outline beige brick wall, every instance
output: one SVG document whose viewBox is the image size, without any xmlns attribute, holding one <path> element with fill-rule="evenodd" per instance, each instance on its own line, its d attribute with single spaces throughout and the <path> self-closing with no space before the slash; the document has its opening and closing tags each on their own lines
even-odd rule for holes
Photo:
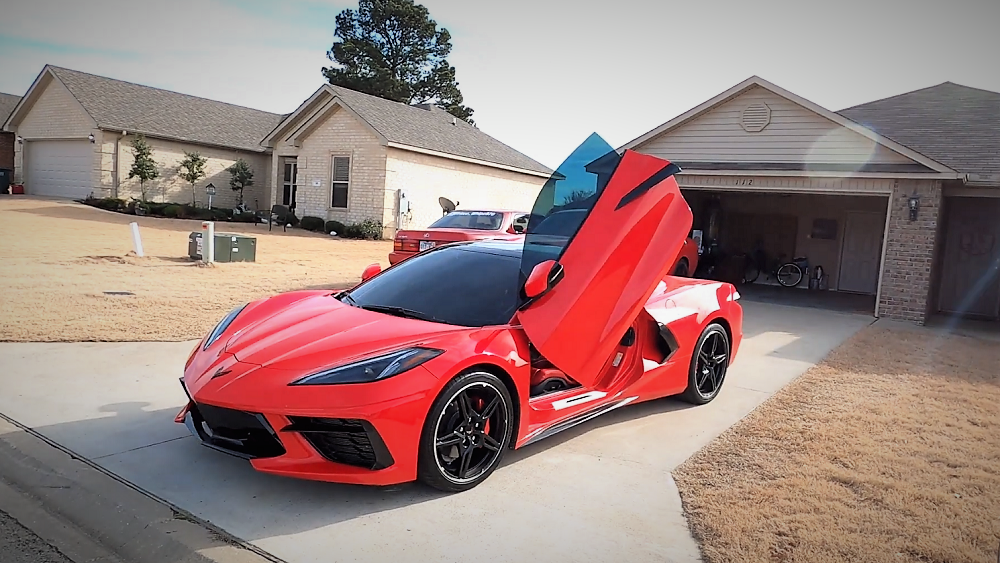
<svg viewBox="0 0 1000 563">
<path fill-rule="evenodd" d="M 153 150 L 153 158 L 161 176 L 147 184 L 147 197 L 150 201 L 163 202 L 192 203 L 191 184 L 183 180 L 180 174 L 180 163 L 183 159 L 185 150 L 199 153 L 208 160 L 205 167 L 206 176 L 196 183 L 195 195 L 197 204 L 203 207 L 209 202 L 204 187 L 211 182 L 217 189 L 211 205 L 217 208 L 231 208 L 237 206 L 239 199 L 238 193 L 230 188 L 230 174 L 225 170 L 240 158 L 247 160 L 254 172 L 254 185 L 244 190 L 244 202 L 252 209 L 268 209 L 271 174 L 270 155 L 194 145 L 178 142 L 147 138 Z M 129 179 L 128 175 L 134 161 L 131 146 L 134 136 L 128 135 L 120 140 L 119 184 L 118 197 L 125 199 L 141 197 L 140 183 L 137 178 Z M 101 170 L 102 184 L 110 190 L 113 176 L 113 158 L 116 134 L 105 131 L 101 149 Z"/>
<path fill-rule="evenodd" d="M 942 190 L 940 181 L 900 181 L 893 191 L 888 239 L 879 308 L 881 317 L 924 323 L 928 314 L 931 285 L 942 198 Z M 919 214 L 916 221 L 909 221 L 908 199 L 914 192 L 920 196 Z"/>
<path fill-rule="evenodd" d="M 459 208 L 512 209 L 529 211 L 546 179 L 501 169 L 393 148 L 389 149 L 385 198 L 387 231 L 395 226 L 396 191 L 405 190 L 410 203 L 411 212 L 399 228 L 424 228 L 443 215 L 437 198 L 445 197 L 459 204 Z"/>
<path fill-rule="evenodd" d="M 79 103 L 60 82 L 46 75 L 39 85 L 39 93 L 28 114 L 13 128 L 16 134 L 28 140 L 40 140 L 49 139 L 56 140 L 85 139 L 91 134 L 100 135 L 95 122 Z M 100 146 L 95 141 L 93 167 L 91 177 L 91 187 L 97 197 L 103 194 L 100 169 Z M 14 143 L 14 181 L 25 182 L 23 145 Z"/>
<path fill-rule="evenodd" d="M 297 207 L 296 212 L 299 217 L 314 216 L 347 224 L 357 223 L 369 218 L 379 220 L 383 218 L 383 204 L 385 187 L 386 149 L 373 132 L 343 109 L 336 109 L 305 138 L 297 151 L 298 176 L 297 181 Z M 332 165 L 334 156 L 351 156 L 350 178 L 347 209 L 332 209 Z M 273 175 L 275 179 L 272 201 L 281 187 L 280 176 L 283 172 L 276 166 Z M 289 151 L 287 144 L 276 147 L 276 154 L 283 154 Z M 272 162 L 281 163 L 280 157 L 276 156 Z"/>
</svg>

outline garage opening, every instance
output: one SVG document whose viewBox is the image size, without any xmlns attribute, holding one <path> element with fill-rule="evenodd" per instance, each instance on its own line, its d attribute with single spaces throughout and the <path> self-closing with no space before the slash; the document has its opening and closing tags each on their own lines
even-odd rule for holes
<svg viewBox="0 0 1000 563">
<path fill-rule="evenodd" d="M 681 190 L 694 212 L 694 228 L 702 233 L 702 253 L 695 276 L 739 283 L 745 299 L 852 312 L 874 314 L 886 228 L 887 196 L 878 196 Z"/>
</svg>

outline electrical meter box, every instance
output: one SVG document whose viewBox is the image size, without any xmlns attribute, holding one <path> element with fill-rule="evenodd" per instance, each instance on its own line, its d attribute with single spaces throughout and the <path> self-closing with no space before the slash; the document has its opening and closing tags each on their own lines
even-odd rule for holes
<svg viewBox="0 0 1000 563">
<path fill-rule="evenodd" d="M 215 232 L 215 262 L 254 262 L 256 251 L 256 238 L 238 234 Z M 203 235 L 201 231 L 190 232 L 189 239 L 189 257 L 195 260 L 202 260 L 204 250 Z"/>
</svg>

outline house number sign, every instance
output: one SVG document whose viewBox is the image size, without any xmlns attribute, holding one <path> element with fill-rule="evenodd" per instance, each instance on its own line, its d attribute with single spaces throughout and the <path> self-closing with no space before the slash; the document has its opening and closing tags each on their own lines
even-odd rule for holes
<svg viewBox="0 0 1000 563">
<path fill-rule="evenodd" d="M 753 181 L 755 181 L 751 178 L 742 178 L 744 179 L 739 179 L 735 180 L 734 185 L 741 186 L 748 186 L 753 185 Z"/>
</svg>

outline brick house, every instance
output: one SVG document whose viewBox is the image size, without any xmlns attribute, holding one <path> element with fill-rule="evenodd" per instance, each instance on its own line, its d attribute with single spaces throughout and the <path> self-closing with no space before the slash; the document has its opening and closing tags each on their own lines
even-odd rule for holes
<svg viewBox="0 0 1000 563">
<path fill-rule="evenodd" d="M 461 120 L 453 124 L 450 115 L 434 107 L 409 106 L 341 88 L 322 87 L 292 114 L 276 114 L 47 65 L 4 123 L 4 130 L 19 138 L 14 145 L 14 178 L 24 182 L 27 194 L 80 199 L 89 196 L 140 197 L 139 180 L 127 178 L 132 161 L 129 143 L 140 132 L 149 140 L 161 177 L 147 184 L 148 200 L 207 203 L 205 188 L 210 182 L 217 188 L 214 207 L 233 207 L 239 196 L 229 188 L 228 167 L 241 158 L 254 170 L 254 185 L 244 191 L 244 202 L 254 209 L 266 210 L 276 203 L 294 205 L 298 216 L 310 215 L 351 223 L 371 219 L 383 222 L 390 237 L 401 216 L 405 226 L 424 227 L 442 214 L 436 197 L 448 197 L 465 205 L 529 207 L 550 170 Z M 208 158 L 207 176 L 198 182 L 194 193 L 178 172 L 185 151 L 195 151 Z M 397 211 L 400 189 L 408 196 L 410 212 L 402 216 Z"/>
<path fill-rule="evenodd" d="M 397 229 L 425 227 L 442 215 L 438 197 L 446 197 L 466 207 L 529 209 L 551 170 L 434 105 L 409 105 L 325 84 L 263 139 L 263 143 L 272 153 L 272 204 L 294 205 L 301 216 L 309 215 L 350 224 L 370 218 L 382 222 L 388 237 Z M 400 197 L 409 202 L 408 209 L 400 213 Z"/>
<path fill-rule="evenodd" d="M 15 134 L 11 132 L 0 131 L 0 168 L 10 169 L 14 169 L 15 138 Z M 6 120 L 20 101 L 21 97 L 15 95 L 0 93 L 0 119 Z"/>
<path fill-rule="evenodd" d="M 678 181 L 696 216 L 695 227 L 729 253 L 751 253 L 758 241 L 771 258 L 801 256 L 824 268 L 830 290 L 868 297 L 873 315 L 919 322 L 939 313 L 1000 321 L 1000 94 L 947 83 L 834 113 L 760 78 L 754 77 L 622 146 L 666 158 L 682 166 Z"/>
</svg>

